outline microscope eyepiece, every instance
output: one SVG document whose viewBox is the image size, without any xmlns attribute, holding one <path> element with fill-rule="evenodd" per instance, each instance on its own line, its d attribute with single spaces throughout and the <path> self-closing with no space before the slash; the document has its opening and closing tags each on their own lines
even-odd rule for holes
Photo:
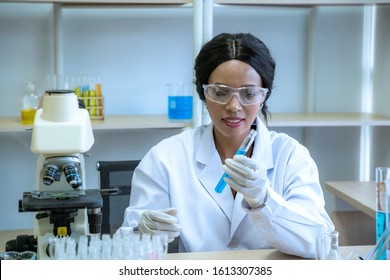
<svg viewBox="0 0 390 280">
<path fill-rule="evenodd" d="M 79 174 L 74 164 L 69 164 L 64 167 L 63 170 L 66 177 L 67 182 L 73 187 L 71 188 L 77 189 L 81 187 L 82 186 L 82 182 Z"/>
</svg>

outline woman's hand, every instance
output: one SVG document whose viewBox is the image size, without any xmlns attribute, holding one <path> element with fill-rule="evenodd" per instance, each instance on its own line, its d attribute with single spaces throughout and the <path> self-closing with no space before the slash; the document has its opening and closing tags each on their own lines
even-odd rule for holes
<svg viewBox="0 0 390 280">
<path fill-rule="evenodd" d="M 169 209 L 155 210 L 148 210 L 142 213 L 138 226 L 139 230 L 143 233 L 152 234 L 152 235 L 157 234 L 167 234 L 168 238 L 168 242 L 172 242 L 175 238 L 179 236 L 182 228 L 177 222 L 177 218 L 175 216 L 177 212 L 175 208 L 167 208 Z"/>
<path fill-rule="evenodd" d="M 269 181 L 267 177 L 267 169 L 255 160 L 242 155 L 236 155 L 231 159 L 226 159 L 223 168 L 227 175 L 225 181 L 230 187 L 238 192 L 243 194 L 245 200 L 252 209 L 255 209 L 264 206 L 267 195 L 267 186 L 269 185 Z"/>
</svg>

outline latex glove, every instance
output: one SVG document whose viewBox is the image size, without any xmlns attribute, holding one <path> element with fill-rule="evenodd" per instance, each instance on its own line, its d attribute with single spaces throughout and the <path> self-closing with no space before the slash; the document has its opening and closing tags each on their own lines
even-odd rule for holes
<svg viewBox="0 0 390 280">
<path fill-rule="evenodd" d="M 225 177 L 225 181 L 230 187 L 238 192 L 243 194 L 245 200 L 252 209 L 255 209 L 263 206 L 268 195 L 267 190 L 267 186 L 269 185 L 269 181 L 267 177 L 267 172 L 266 168 L 255 160 L 242 155 L 236 155 L 231 159 L 226 159 L 223 168 L 228 176 Z"/>
<path fill-rule="evenodd" d="M 167 234 L 168 238 L 168 242 L 172 242 L 175 238 L 179 236 L 182 228 L 177 222 L 177 218 L 174 216 L 177 214 L 177 210 L 173 208 L 167 208 L 169 209 L 155 210 L 148 210 L 142 213 L 138 225 L 139 230 L 143 233 L 151 234 L 152 235 L 162 233 Z"/>
</svg>

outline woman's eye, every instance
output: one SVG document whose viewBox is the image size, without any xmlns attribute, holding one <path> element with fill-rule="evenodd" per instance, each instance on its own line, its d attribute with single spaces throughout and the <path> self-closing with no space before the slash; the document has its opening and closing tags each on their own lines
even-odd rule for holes
<svg viewBox="0 0 390 280">
<path fill-rule="evenodd" d="M 229 94 L 229 91 L 225 89 L 217 89 L 215 93 L 217 96 L 224 96 Z"/>
<path fill-rule="evenodd" d="M 256 95 L 254 91 L 250 89 L 245 89 L 247 90 L 244 90 L 241 92 L 242 96 L 249 99 L 255 97 Z"/>
</svg>

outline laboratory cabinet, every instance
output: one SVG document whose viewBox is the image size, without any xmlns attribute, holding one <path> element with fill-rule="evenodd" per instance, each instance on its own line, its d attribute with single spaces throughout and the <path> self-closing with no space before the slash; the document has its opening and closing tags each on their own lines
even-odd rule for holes
<svg viewBox="0 0 390 280">
<path fill-rule="evenodd" d="M 199 49 L 199 36 L 204 42 L 220 32 L 250 32 L 260 37 L 269 47 L 277 65 L 273 92 L 268 104 L 271 114 L 268 125 L 273 130 L 287 133 L 308 147 L 319 168 L 321 182 L 372 180 L 375 166 L 390 165 L 388 142 L 390 135 L 390 113 L 387 108 L 390 103 L 390 58 L 388 54 L 390 47 L 390 5 L 383 1 L 275 1 L 261 0 L 229 1 L 85 1 L 76 1 L 26 1 L 0 2 L 0 36 L 7 39 L 0 43 L 1 72 L 6 74 L 0 76 L 0 96 L 4 101 L 0 106 L 0 151 L 2 155 L 0 162 L 1 175 L 6 178 L 2 190 L 0 208 L 4 212 L 14 209 L 10 216 L 1 218 L 0 229 L 24 228 L 33 222 L 30 216 L 21 223 L 15 221 L 27 215 L 17 213 L 16 202 L 22 192 L 33 187 L 26 178 L 34 178 L 35 156 L 29 151 L 30 131 L 18 123 L 19 101 L 24 89 L 23 82 L 34 78 L 40 86 L 39 90 L 44 91 L 45 78 L 48 73 L 74 75 L 88 74 L 101 76 L 105 101 L 105 112 L 107 123 L 93 123 L 96 141 L 88 160 L 87 175 L 92 186 L 97 186 L 97 175 L 94 165 L 96 160 L 141 158 L 150 146 L 167 136 L 208 121 L 199 107 L 194 106 L 194 122 L 171 122 L 166 119 L 166 83 L 171 82 L 192 82 L 193 59 Z M 351 206 L 337 199 L 324 189 L 327 210 L 330 214 L 335 210 L 354 210 Z M 24 171 L 24 176 L 16 176 L 20 169 L 14 167 L 29 162 Z M 201 9 L 201 20 L 197 17 Z M 12 191 L 6 190 L 12 184 Z"/>
</svg>

